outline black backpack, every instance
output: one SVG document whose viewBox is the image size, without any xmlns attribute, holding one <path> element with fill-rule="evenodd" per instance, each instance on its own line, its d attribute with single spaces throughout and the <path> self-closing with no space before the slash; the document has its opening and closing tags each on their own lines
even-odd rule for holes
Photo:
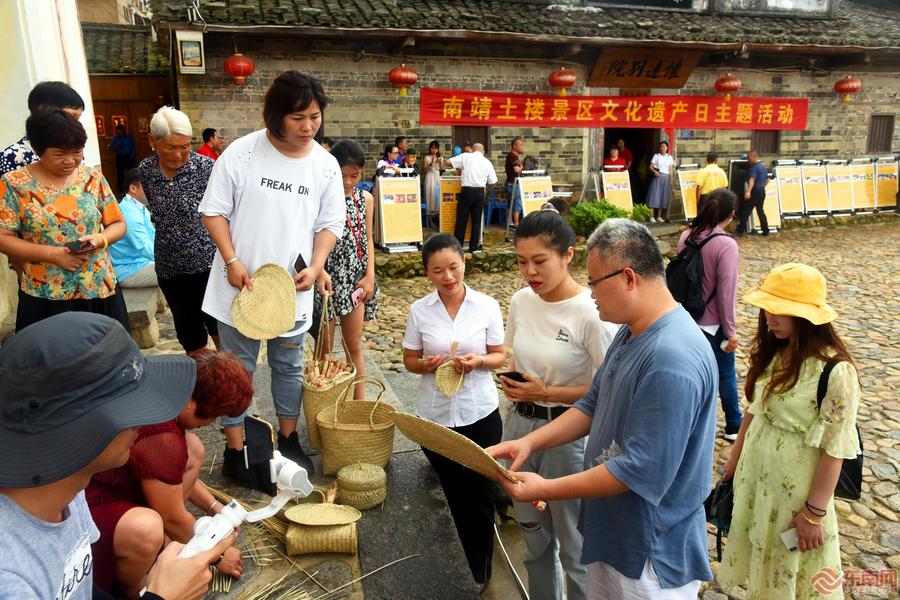
<svg viewBox="0 0 900 600">
<path fill-rule="evenodd" d="M 852 500 L 858 500 L 861 494 L 863 459 L 862 452 L 854 459 L 844 459 L 834 493 L 835 496 Z M 817 409 L 819 410 L 827 392 L 828 380 L 831 372 L 838 363 L 830 361 L 826 363 L 819 379 L 817 393 Z M 856 429 L 859 446 L 862 450 L 863 443 L 858 424 Z"/>
<path fill-rule="evenodd" d="M 702 248 L 713 238 L 727 235 L 723 233 L 714 233 L 707 237 L 699 244 L 689 239 L 685 239 L 685 248 L 666 266 L 666 277 L 668 289 L 674 297 L 695 320 L 702 316 L 706 307 L 715 295 L 716 289 L 714 288 L 708 297 L 704 298 L 703 291 L 704 267 L 701 252 Z"/>
</svg>

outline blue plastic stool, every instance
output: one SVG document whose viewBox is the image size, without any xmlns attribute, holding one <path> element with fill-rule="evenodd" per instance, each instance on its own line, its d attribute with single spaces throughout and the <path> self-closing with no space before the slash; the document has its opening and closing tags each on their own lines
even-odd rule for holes
<svg viewBox="0 0 900 600">
<path fill-rule="evenodd" d="M 496 190 L 492 188 L 488 193 L 487 199 L 486 222 L 487 226 L 491 223 L 493 216 L 494 209 L 500 209 L 500 212 L 497 224 L 506 224 L 508 203 L 497 200 L 497 195 Z"/>
</svg>

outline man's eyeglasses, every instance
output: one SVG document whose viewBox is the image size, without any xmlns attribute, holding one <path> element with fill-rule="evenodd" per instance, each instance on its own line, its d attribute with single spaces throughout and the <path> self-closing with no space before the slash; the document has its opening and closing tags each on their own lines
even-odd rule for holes
<svg viewBox="0 0 900 600">
<path fill-rule="evenodd" d="M 588 279 L 587 283 L 588 287 L 592 288 L 601 282 L 607 279 L 614 277 L 623 273 L 625 270 L 624 268 L 619 270 L 601 277 L 592 280 Z"/>
</svg>

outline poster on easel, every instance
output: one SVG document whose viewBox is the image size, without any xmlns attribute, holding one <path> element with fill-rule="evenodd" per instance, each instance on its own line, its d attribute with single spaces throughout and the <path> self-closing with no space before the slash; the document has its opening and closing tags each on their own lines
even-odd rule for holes
<svg viewBox="0 0 900 600">
<path fill-rule="evenodd" d="M 685 220 L 690 221 L 696 217 L 698 211 L 697 202 L 697 191 L 698 183 L 697 181 L 700 171 L 696 169 L 677 170 L 676 173 L 678 183 L 684 209 Z"/>
<path fill-rule="evenodd" d="M 763 205 L 763 210 L 767 219 L 767 224 L 770 230 L 777 230 L 781 228 L 781 214 L 779 208 L 779 199 L 778 186 L 777 181 L 773 178 L 769 178 L 767 182 L 765 190 L 766 194 Z M 756 211 L 751 212 L 751 229 L 755 230 L 759 227 L 756 221 Z"/>
<path fill-rule="evenodd" d="M 383 246 L 394 244 L 411 244 L 420 243 L 423 239 L 421 220 L 421 205 L 419 177 L 379 177 L 376 186 L 376 199 L 378 207 L 378 242 Z"/>
<path fill-rule="evenodd" d="M 898 191 L 898 162 L 880 162 L 875 164 L 876 182 L 876 208 L 880 209 L 896 207 L 896 199 Z"/>
<path fill-rule="evenodd" d="M 523 177 L 516 178 L 516 184 L 519 186 L 523 205 L 523 218 L 531 212 L 539 210 L 544 203 L 548 202 L 553 198 L 553 194 L 551 177 L 547 176 Z"/>
<path fill-rule="evenodd" d="M 459 195 L 462 189 L 460 176 L 451 176 L 449 177 L 441 177 L 440 182 L 440 232 L 454 235 Z M 465 236 L 465 240 L 469 240 L 471 236 L 471 219 L 467 225 Z"/>
<path fill-rule="evenodd" d="M 852 178 L 853 184 L 853 202 L 855 211 L 870 211 L 874 209 L 875 205 L 875 164 L 867 163 L 869 164 L 855 164 L 851 165 Z"/>
<path fill-rule="evenodd" d="M 607 202 L 626 211 L 631 212 L 633 208 L 633 204 L 629 176 L 629 172 L 622 170 L 617 171 L 604 171 L 602 174 L 602 181 L 605 198 Z"/>
<path fill-rule="evenodd" d="M 825 166 L 805 166 L 800 167 L 801 173 L 803 192 L 805 200 L 806 213 L 827 213 L 829 209 L 827 179 Z"/>
<path fill-rule="evenodd" d="M 831 212 L 848 212 L 853 210 L 854 206 L 852 171 L 850 165 L 840 165 L 830 164 L 825 167 L 826 171 L 828 184 L 829 206 Z"/>
<path fill-rule="evenodd" d="M 780 209 L 782 216 L 786 218 L 793 216 L 798 217 L 805 212 L 804 205 L 802 180 L 800 167 L 792 166 L 777 166 L 775 171 Z"/>
</svg>

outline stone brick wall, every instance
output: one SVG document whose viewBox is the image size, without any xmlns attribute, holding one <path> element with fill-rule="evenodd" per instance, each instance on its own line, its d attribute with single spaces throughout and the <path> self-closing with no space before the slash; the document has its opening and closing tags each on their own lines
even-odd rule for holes
<svg viewBox="0 0 900 600">
<path fill-rule="evenodd" d="M 549 60 L 529 59 L 470 58 L 448 55 L 418 56 L 408 61 L 418 72 L 419 81 L 404 98 L 388 82 L 387 73 L 401 62 L 395 57 L 365 55 L 355 63 L 354 54 L 346 51 L 346 45 L 334 47 L 324 42 L 317 50 L 303 50 L 304 43 L 291 39 L 260 38 L 241 42 L 241 50 L 255 61 L 255 71 L 243 87 L 235 86 L 223 71 L 223 61 L 235 50 L 232 41 L 206 36 L 207 75 L 178 75 L 178 93 L 181 109 L 191 117 L 196 136 L 206 127 L 216 127 L 229 140 L 262 127 L 262 105 L 266 90 L 276 75 L 290 68 L 321 77 L 333 102 L 326 111 L 325 134 L 335 138 L 354 138 L 362 144 L 367 154 L 367 177 L 371 175 L 386 143 L 392 143 L 396 136 L 405 134 L 421 156 L 433 138 L 441 141 L 445 158 L 450 156 L 451 126 L 419 126 L 419 86 L 467 89 L 497 90 L 526 93 L 552 93 L 546 77 L 560 65 Z M 526 139 L 526 153 L 552 163 L 550 167 L 554 180 L 578 185 L 581 181 L 587 131 L 580 129 L 491 127 L 491 155 L 502 184 L 504 159 L 512 138 L 517 135 Z M 577 70 L 579 81 L 586 81 L 587 69 Z"/>
</svg>

